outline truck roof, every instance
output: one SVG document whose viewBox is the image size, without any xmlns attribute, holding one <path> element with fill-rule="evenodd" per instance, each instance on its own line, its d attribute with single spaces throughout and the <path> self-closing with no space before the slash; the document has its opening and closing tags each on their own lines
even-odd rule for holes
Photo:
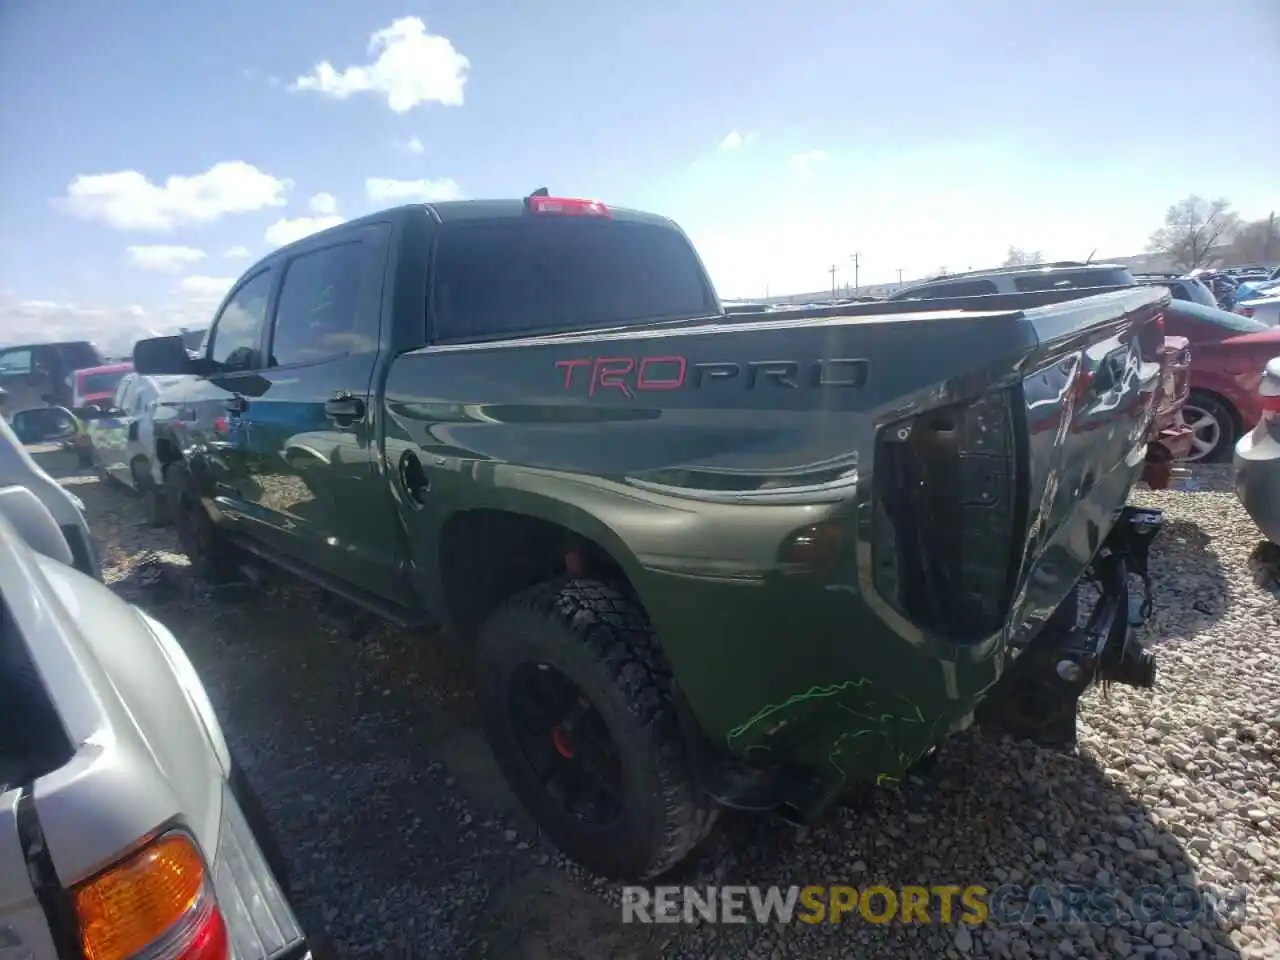
<svg viewBox="0 0 1280 960">
<path fill-rule="evenodd" d="M 412 206 L 425 207 L 442 223 L 487 219 L 515 218 L 527 215 L 525 199 L 482 199 L 439 202 Z M 668 227 L 674 226 L 673 221 L 666 217 L 634 209 L 603 204 L 608 211 L 612 219 L 633 222 L 639 222 Z"/>
<path fill-rule="evenodd" d="M 309 235 L 275 250 L 263 257 L 261 261 L 266 261 L 295 246 L 309 243 L 317 237 L 333 231 L 345 231 L 362 224 L 404 219 L 426 213 L 442 224 L 447 223 L 525 217 L 527 210 L 524 199 L 501 199 L 477 199 L 405 204 L 380 210 Z M 675 229 L 676 225 L 670 218 L 636 209 L 602 204 L 613 220 L 647 224 Z"/>
</svg>

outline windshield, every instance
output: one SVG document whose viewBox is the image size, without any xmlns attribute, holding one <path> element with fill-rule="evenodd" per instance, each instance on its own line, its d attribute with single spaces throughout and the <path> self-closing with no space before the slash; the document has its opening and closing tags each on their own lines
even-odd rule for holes
<svg viewBox="0 0 1280 960">
<path fill-rule="evenodd" d="M 1188 301 L 1178 301 L 1175 309 L 1179 314 L 1238 333 L 1253 333 L 1262 332 L 1272 329 L 1269 325 L 1234 313 Z"/>
<path fill-rule="evenodd" d="M 715 311 L 713 298 L 693 248 L 678 230 L 653 224 L 577 217 L 532 216 L 524 218 L 447 224 L 440 233 L 434 265 L 433 305 L 436 338 L 449 339 L 514 335 L 539 331 L 564 331 L 609 327 L 654 319 L 703 317 Z"/>
<path fill-rule="evenodd" d="M 128 371 L 123 371 L 84 374 L 80 380 L 79 392 L 83 395 L 114 394 L 121 380 Z"/>
</svg>

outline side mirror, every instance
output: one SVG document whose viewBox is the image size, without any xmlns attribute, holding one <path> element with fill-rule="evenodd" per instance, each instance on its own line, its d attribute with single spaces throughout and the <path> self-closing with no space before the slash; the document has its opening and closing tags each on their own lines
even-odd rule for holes
<svg viewBox="0 0 1280 960">
<path fill-rule="evenodd" d="M 78 422 L 72 413 L 64 408 L 59 407 L 28 408 L 15 412 L 10 419 L 10 424 L 17 438 L 24 444 L 36 444 L 57 442 L 72 439 L 78 432 Z"/>
<path fill-rule="evenodd" d="M 196 372 L 197 363 L 191 357 L 184 344 L 181 336 L 158 337 L 139 340 L 133 347 L 133 364 L 135 372 L 142 375 L 192 374 Z"/>
</svg>

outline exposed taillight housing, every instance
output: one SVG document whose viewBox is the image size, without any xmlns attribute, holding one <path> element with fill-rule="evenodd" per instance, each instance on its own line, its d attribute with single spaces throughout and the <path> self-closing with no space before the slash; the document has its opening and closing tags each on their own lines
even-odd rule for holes
<svg viewBox="0 0 1280 960">
<path fill-rule="evenodd" d="M 139 957 L 161 957 L 167 960 L 229 960 L 230 950 L 227 929 L 214 895 L 212 878 L 194 841 L 182 832 L 165 833 L 136 852 L 71 890 L 84 960 L 126 960 Z"/>
<path fill-rule="evenodd" d="M 872 552 L 873 579 L 878 593 L 893 607 L 920 627 L 958 642 L 976 642 L 1000 630 L 1010 610 L 1026 508 L 1020 502 L 1013 390 L 1001 388 L 972 401 L 931 410 L 888 425 L 879 432 L 875 459 Z"/>
<path fill-rule="evenodd" d="M 582 216 L 612 218 L 609 210 L 602 202 L 587 199 L 555 197 L 537 195 L 526 198 L 526 205 L 530 212 L 537 214 L 549 214 L 567 216 Z"/>
</svg>

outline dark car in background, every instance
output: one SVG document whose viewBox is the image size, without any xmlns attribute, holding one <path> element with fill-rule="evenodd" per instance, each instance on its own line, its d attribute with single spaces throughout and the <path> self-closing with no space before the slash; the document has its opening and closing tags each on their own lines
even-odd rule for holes
<svg viewBox="0 0 1280 960">
<path fill-rule="evenodd" d="M 1194 461 L 1219 462 L 1229 459 L 1237 439 L 1256 425 L 1261 414 L 1258 390 L 1263 370 L 1270 359 L 1280 353 L 1280 329 L 1231 312 L 1181 300 L 1172 300 L 1165 312 L 1166 335 L 1184 337 L 1189 341 L 1192 360 L 1191 391 L 1183 411 L 1184 420 L 1194 430 L 1193 449 L 1187 459 Z"/>
<path fill-rule="evenodd" d="M 73 371 L 103 365 L 104 358 L 96 346 L 86 340 L 0 346 L 0 385 L 8 394 L 8 408 L 10 412 L 30 407 L 46 405 L 70 406 L 72 402 L 72 384 L 68 381 Z"/>
</svg>

